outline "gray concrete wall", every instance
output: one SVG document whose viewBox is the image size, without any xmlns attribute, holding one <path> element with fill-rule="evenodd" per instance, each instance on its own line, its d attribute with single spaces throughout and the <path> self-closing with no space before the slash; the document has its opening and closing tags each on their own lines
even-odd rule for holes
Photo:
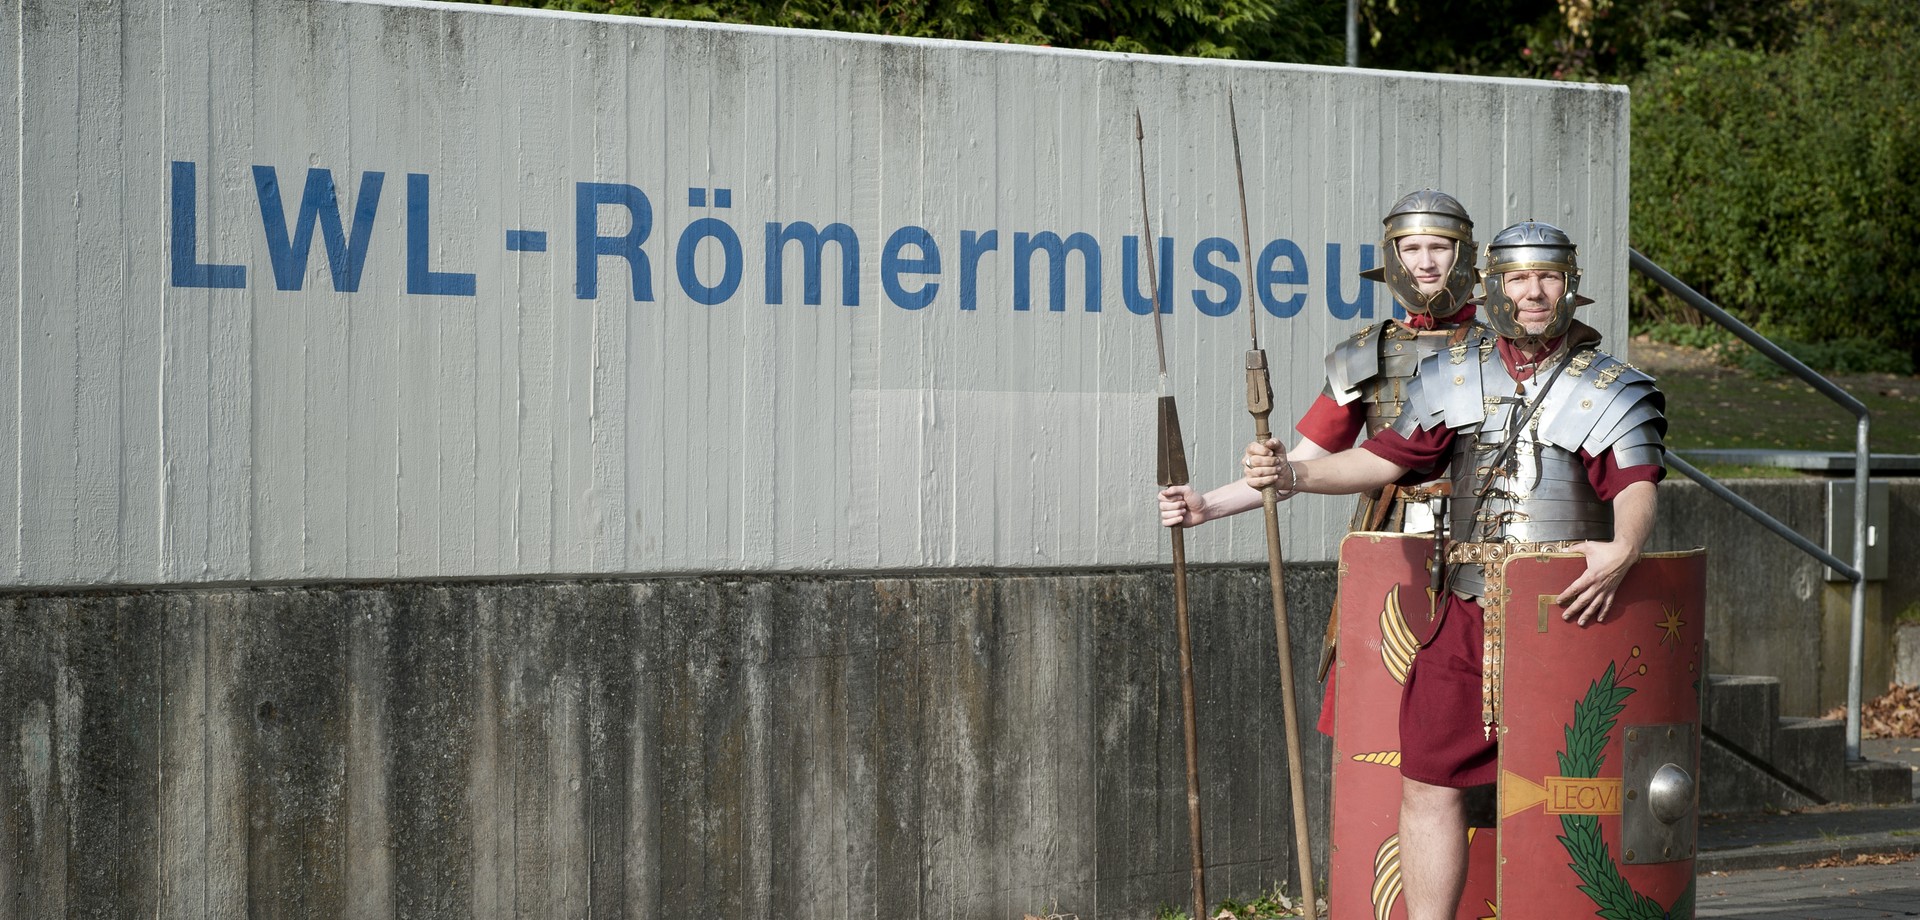
<svg viewBox="0 0 1920 920">
<path fill-rule="evenodd" d="M 1141 567 L 1164 557 L 1164 537 L 1144 496 L 1154 490 L 1156 395 L 1179 394 L 1195 481 L 1208 487 L 1238 476 L 1250 311 L 1275 374 L 1275 426 L 1297 419 L 1320 391 L 1327 345 L 1394 311 L 1384 287 L 1356 276 L 1377 261 L 1381 213 L 1409 189 L 1446 187 L 1472 210 L 1484 239 L 1515 219 L 1551 219 L 1581 243 L 1588 321 L 1617 338 L 1626 332 L 1629 96 L 1626 87 L 1071 51 L 393 0 L 5 0 L 0 11 L 0 406 L 0 569 L 8 588 L 598 576 Z M 1351 502 L 1308 498 L 1285 506 L 1289 559 L 1330 561 Z M 1156 375 L 1156 333 L 1136 250 L 1143 224 L 1134 112 L 1145 114 L 1144 173 L 1159 252 L 1168 376 Z M 1263 558 L 1263 526 L 1245 518 L 1193 543 L 1194 560 L 1232 564 Z M 1232 94 L 1244 143 L 1251 252 L 1243 254 L 1227 103 Z M 337 219 L 351 245 L 333 246 L 311 221 Z M 848 243 L 765 242 L 829 231 Z"/>
<path fill-rule="evenodd" d="M 1009 577 L 672 579 L 502 584 L 408 584 L 16 595 L 0 601 L 0 919 L 74 917 L 1013 917 L 1051 905 L 1083 917 L 1142 917 L 1187 899 L 1188 840 L 1170 579 L 1164 573 L 1092 572 Z M 1286 878 L 1294 861 L 1271 616 L 1264 567 L 1199 570 L 1192 584 L 1210 893 L 1245 897 Z M 1308 681 L 1333 586 L 1323 565 L 1290 580 L 1297 672 Z M 1325 820 L 1326 771 L 1308 775 L 1315 827 Z M 1309 733 L 1308 762 L 1325 764 L 1330 748 Z M 1300 687 L 1304 714 L 1317 712 L 1318 689 Z"/>
<path fill-rule="evenodd" d="M 1764 675 L 1781 679 L 1781 715 L 1815 717 L 1845 703 L 1851 585 L 1824 581 L 1825 567 L 1691 482 L 1677 476 L 1662 485 L 1659 523 L 1649 545 L 1658 550 L 1702 545 L 1709 548 L 1707 627 L 1710 671 L 1717 673 Z M 1888 578 L 1869 584 L 1862 691 L 1869 698 L 1885 690 L 1893 675 L 1892 619 L 1920 594 L 1920 479 L 1890 479 Z M 1728 486 L 1816 543 L 1823 540 L 1827 510 L 1825 484 L 1820 480 L 1737 480 Z"/>
</svg>

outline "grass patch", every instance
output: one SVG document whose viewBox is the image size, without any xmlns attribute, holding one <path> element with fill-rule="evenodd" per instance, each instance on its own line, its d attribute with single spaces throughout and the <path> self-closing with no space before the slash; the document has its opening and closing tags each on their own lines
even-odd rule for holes
<svg viewBox="0 0 1920 920">
<path fill-rule="evenodd" d="M 1784 467 L 1728 465 L 1720 464 L 1695 464 L 1696 468 L 1715 480 L 1724 481 L 1739 479 L 1785 479 L 1798 478 L 1806 474 L 1800 471 Z M 1684 479 L 1684 475 L 1669 469 L 1669 478 Z"/>
<path fill-rule="evenodd" d="M 1683 453 L 1688 449 L 1747 448 L 1852 452 L 1857 423 L 1850 413 L 1796 378 L 1764 380 L 1730 368 L 1672 370 L 1659 375 L 1657 382 L 1667 397 L 1668 447 Z M 1832 378 L 1835 383 L 1862 401 L 1870 410 L 1870 449 L 1876 453 L 1920 454 L 1920 378 L 1883 374 L 1858 374 Z"/>
</svg>

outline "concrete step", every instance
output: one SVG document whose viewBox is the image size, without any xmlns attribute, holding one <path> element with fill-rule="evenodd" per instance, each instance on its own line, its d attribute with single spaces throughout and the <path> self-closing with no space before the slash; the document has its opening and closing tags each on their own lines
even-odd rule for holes
<svg viewBox="0 0 1920 920">
<path fill-rule="evenodd" d="M 1808 718 L 1780 718 L 1774 737 L 1771 763 L 1775 770 L 1826 802 L 1846 802 L 1847 798 L 1845 723 L 1840 721 Z"/>
<path fill-rule="evenodd" d="M 1867 760 L 1846 765 L 1847 802 L 1857 805 L 1883 805 L 1910 804 L 1914 799 L 1914 772 L 1912 767 L 1900 762 Z"/>
<path fill-rule="evenodd" d="M 1773 741 L 1780 717 L 1780 681 L 1772 677 L 1737 675 L 1709 675 L 1706 691 L 1703 696 L 1702 720 L 1705 728 L 1731 745 L 1765 763 L 1773 758 Z"/>
<path fill-rule="evenodd" d="M 1914 773 L 1906 764 L 1875 761 L 1848 763 L 1845 754 L 1845 725 L 1843 721 L 1779 716 L 1780 685 L 1777 678 L 1739 675 L 1710 675 L 1703 696 L 1703 726 L 1701 808 L 1705 813 L 1734 814 L 1765 810 L 1794 810 L 1828 803 L 1891 804 L 1915 801 Z"/>
<path fill-rule="evenodd" d="M 1708 735 L 1703 738 L 1701 751 L 1700 810 L 1708 814 L 1746 814 L 1764 811 L 1794 811 L 1811 807 L 1822 803 L 1780 779 L 1764 764 Z"/>
</svg>

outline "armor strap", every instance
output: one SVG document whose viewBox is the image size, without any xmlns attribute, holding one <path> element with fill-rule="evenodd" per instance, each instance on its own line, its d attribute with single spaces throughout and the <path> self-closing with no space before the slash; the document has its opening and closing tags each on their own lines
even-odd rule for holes
<svg viewBox="0 0 1920 920">
<path fill-rule="evenodd" d="M 1389 483 L 1372 496 L 1371 503 L 1364 521 L 1364 529 L 1368 531 L 1378 531 L 1385 523 L 1394 501 L 1400 491 L 1396 485 Z"/>
</svg>

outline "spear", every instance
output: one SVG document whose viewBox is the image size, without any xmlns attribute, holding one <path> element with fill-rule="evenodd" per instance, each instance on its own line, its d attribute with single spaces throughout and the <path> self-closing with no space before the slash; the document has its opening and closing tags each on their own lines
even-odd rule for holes
<svg viewBox="0 0 1920 920">
<path fill-rule="evenodd" d="M 1317 914 L 1303 776 L 1303 762 L 1284 589 L 1283 559 L 1280 542 L 1276 488 L 1271 484 L 1262 490 L 1273 607 L 1287 748 L 1289 780 L 1304 916 L 1312 920 Z M 1229 107 L 1243 237 L 1244 263 L 1247 273 L 1247 300 L 1251 346 L 1246 355 L 1246 386 L 1248 410 L 1254 419 L 1256 439 L 1263 443 L 1270 439 L 1269 416 L 1272 410 L 1272 394 L 1266 354 L 1259 344 L 1256 319 L 1253 261 L 1243 163 L 1235 107 L 1230 92 Z"/>
<path fill-rule="evenodd" d="M 1204 878 L 1195 704 L 1183 527 L 1169 528 L 1172 550 L 1181 689 L 1184 719 L 1184 739 L 1190 839 L 1192 860 L 1191 879 L 1195 920 L 1207 918 Z M 1144 243 L 1152 299 L 1155 339 L 1158 357 L 1158 483 L 1162 488 L 1188 484 L 1189 478 L 1175 400 L 1169 385 L 1154 251 L 1156 240 L 1151 229 L 1144 171 L 1144 132 L 1140 113 L 1136 108 L 1136 146 L 1138 158 Z"/>
</svg>

